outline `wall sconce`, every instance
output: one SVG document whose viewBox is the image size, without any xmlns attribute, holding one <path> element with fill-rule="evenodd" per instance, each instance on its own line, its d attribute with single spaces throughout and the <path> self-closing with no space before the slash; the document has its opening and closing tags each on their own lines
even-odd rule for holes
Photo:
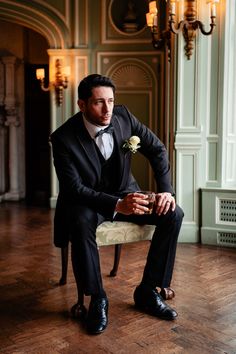
<svg viewBox="0 0 236 354">
<path fill-rule="evenodd" d="M 193 52 L 194 46 L 194 41 L 196 34 L 197 29 L 199 29 L 203 35 L 210 35 L 213 31 L 216 24 L 216 4 L 220 0 L 206 0 L 207 4 L 210 4 L 211 8 L 210 25 L 210 30 L 208 31 L 205 30 L 203 23 L 196 18 L 197 13 L 196 6 L 197 0 L 185 0 L 185 6 L 184 19 L 177 24 L 175 20 L 176 12 L 176 2 L 180 0 L 165 0 L 168 4 L 169 8 L 169 32 L 176 34 L 178 34 L 182 32 L 186 43 L 185 47 L 185 54 L 189 60 Z M 165 31 L 158 34 L 158 24 L 156 1 L 149 1 L 149 12 L 150 13 L 146 14 L 147 24 L 151 28 L 153 40 L 153 44 L 155 48 L 159 48 L 159 47 L 166 38 L 169 38 Z"/>
<path fill-rule="evenodd" d="M 146 13 L 146 20 L 147 26 L 151 28 L 152 39 L 152 43 L 154 48 L 157 49 L 161 48 L 164 44 L 168 44 L 167 45 L 170 50 L 170 31 L 168 30 L 160 31 L 158 28 L 158 12 L 156 4 L 156 1 L 150 1 L 149 4 L 149 13 Z"/>
<path fill-rule="evenodd" d="M 36 69 L 36 76 L 39 81 L 40 79 L 40 85 L 42 90 L 45 91 L 49 91 L 51 87 L 54 87 L 55 91 L 56 102 L 58 106 L 61 106 L 63 99 L 63 90 L 67 88 L 68 84 L 68 77 L 70 74 L 70 67 L 65 67 L 62 74 L 62 68 L 61 63 L 59 59 L 58 58 L 55 62 L 55 69 L 56 67 L 55 76 L 55 81 L 49 84 L 48 88 L 44 86 L 45 74 L 45 69 L 43 68 Z"/>
</svg>

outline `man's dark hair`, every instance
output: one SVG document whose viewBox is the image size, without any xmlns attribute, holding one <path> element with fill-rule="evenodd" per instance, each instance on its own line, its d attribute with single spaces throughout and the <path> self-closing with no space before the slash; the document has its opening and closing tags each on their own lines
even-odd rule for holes
<svg viewBox="0 0 236 354">
<path fill-rule="evenodd" d="M 88 98 L 92 96 L 92 89 L 96 87 L 103 86 L 107 87 L 111 87 L 114 93 L 115 93 L 115 86 L 111 79 L 105 76 L 104 76 L 97 74 L 91 74 L 83 79 L 80 83 L 78 87 L 78 98 L 83 100 L 87 100 Z"/>
</svg>

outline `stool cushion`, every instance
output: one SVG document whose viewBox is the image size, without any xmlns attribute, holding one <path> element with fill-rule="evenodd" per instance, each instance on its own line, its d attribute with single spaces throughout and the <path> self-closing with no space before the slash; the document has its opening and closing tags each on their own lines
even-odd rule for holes
<svg viewBox="0 0 236 354">
<path fill-rule="evenodd" d="M 146 240 L 151 240 L 153 233 L 156 227 L 152 225 L 139 225 L 132 223 L 120 221 L 108 222 L 110 221 L 105 221 L 97 228 L 96 237 L 97 242 L 98 246 L 108 245 L 112 245 L 121 243 L 121 244 L 139 241 Z"/>
</svg>

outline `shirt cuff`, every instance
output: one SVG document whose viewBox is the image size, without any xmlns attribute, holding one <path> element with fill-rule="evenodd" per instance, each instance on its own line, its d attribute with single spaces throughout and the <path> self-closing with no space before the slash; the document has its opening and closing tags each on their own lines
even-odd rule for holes
<svg viewBox="0 0 236 354">
<path fill-rule="evenodd" d="M 113 217 L 113 221 L 117 213 L 117 211 L 114 211 Z M 116 205 L 117 207 L 117 204 L 123 199 L 118 199 L 118 201 L 117 201 Z M 116 209 L 116 207 L 114 208 Z"/>
</svg>

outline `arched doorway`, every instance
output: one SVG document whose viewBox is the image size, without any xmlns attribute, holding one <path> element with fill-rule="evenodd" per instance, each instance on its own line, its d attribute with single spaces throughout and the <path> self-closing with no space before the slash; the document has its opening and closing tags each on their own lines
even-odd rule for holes
<svg viewBox="0 0 236 354">
<path fill-rule="evenodd" d="M 0 56 L 7 56 L 7 60 L 0 59 L 0 76 L 4 77 L 0 83 L 4 88 L 0 93 L 0 201 L 26 199 L 30 203 L 44 204 L 50 194 L 50 180 L 51 176 L 48 143 L 49 129 L 52 119 L 50 115 L 49 94 L 41 91 L 35 77 L 35 68 L 43 65 L 48 71 L 48 60 L 47 49 L 59 49 L 66 48 L 71 46 L 68 27 L 65 19 L 48 3 L 43 4 L 35 2 L 26 3 L 22 7 L 22 2 L 15 0 L 0 2 Z M 7 89 L 3 86 L 10 81 Z"/>
<path fill-rule="evenodd" d="M 50 110 L 49 93 L 41 90 L 35 76 L 35 72 L 36 68 L 43 65 L 48 71 L 48 56 L 47 54 L 48 44 L 44 37 L 32 30 L 22 26 L 6 21 L 0 20 L 0 44 L 0 58 L 4 78 L 3 83 L 1 104 L 2 110 L 2 115 L 1 134 L 2 138 L 1 143 L 4 153 L 1 160 L 2 177 L 4 180 L 1 184 L 1 192 L 6 200 L 26 199 L 27 203 L 34 204 L 47 205 L 50 195 L 50 150 L 48 142 L 48 138 L 50 131 Z M 10 186 L 12 175 L 15 175 L 15 181 L 13 181 L 13 186 Z M 10 106 L 14 107 L 14 115 L 12 115 L 12 110 Z M 13 90 L 9 95 L 9 88 Z M 11 162 L 14 157 L 14 164 Z"/>
</svg>

